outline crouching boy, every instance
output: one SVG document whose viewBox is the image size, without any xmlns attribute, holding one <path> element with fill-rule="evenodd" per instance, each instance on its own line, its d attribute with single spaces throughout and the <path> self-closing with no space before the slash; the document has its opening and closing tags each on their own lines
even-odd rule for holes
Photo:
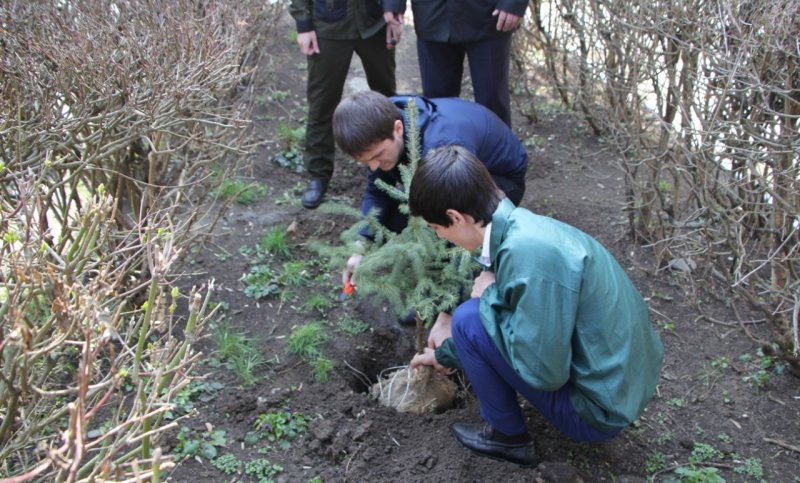
<svg viewBox="0 0 800 483">
<path fill-rule="evenodd" d="M 577 441 L 596 442 L 613 438 L 639 416 L 656 391 L 664 348 L 650 321 L 648 309 L 642 297 L 611 253 L 592 237 L 569 225 L 515 206 L 504 197 L 481 162 L 472 153 L 458 146 L 443 146 L 428 153 L 412 179 L 409 196 L 410 214 L 422 217 L 438 236 L 471 251 L 481 248 L 482 257 L 489 268 L 475 279 L 470 299 L 459 306 L 451 315 L 441 314 L 431 330 L 426 351 L 414 357 L 410 366 L 431 365 L 441 371 L 456 367 L 464 370 L 479 400 L 483 424 L 456 423 L 452 429 L 457 440 L 475 452 L 523 465 L 535 463 L 534 447 L 517 400 L 518 393 L 565 435 Z"/>
</svg>

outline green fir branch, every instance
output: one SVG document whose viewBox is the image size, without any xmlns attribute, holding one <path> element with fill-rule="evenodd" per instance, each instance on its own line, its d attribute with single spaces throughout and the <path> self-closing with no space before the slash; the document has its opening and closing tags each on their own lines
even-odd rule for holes
<svg viewBox="0 0 800 483">
<path fill-rule="evenodd" d="M 477 267 L 470 253 L 448 244 L 445 240 L 439 239 L 421 218 L 411 217 L 407 226 L 401 233 L 394 233 L 377 221 L 377 212 L 362 216 L 355 208 L 329 203 L 321 206 L 327 213 L 352 216 L 358 220 L 340 235 L 343 244 L 335 247 L 319 244 L 311 246 L 318 253 L 341 265 L 343 260 L 352 253 L 363 252 L 364 256 L 359 267 L 356 279 L 357 293 L 361 296 L 373 295 L 386 301 L 393 312 L 399 315 L 412 308 L 416 309 L 422 319 L 429 325 L 439 312 L 452 310 L 461 300 L 461 296 L 469 289 L 474 271 Z M 400 203 L 400 212 L 408 214 L 408 194 L 412 179 L 420 160 L 420 148 L 416 104 L 410 99 L 406 111 L 409 129 L 406 148 L 410 163 L 399 166 L 402 182 L 402 189 L 377 180 L 376 186 Z M 374 241 L 366 246 L 359 232 L 367 226 L 374 236 Z"/>
</svg>

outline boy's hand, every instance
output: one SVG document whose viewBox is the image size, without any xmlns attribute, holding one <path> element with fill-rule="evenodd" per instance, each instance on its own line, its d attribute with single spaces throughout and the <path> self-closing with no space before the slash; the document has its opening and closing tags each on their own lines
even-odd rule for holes
<svg viewBox="0 0 800 483">
<path fill-rule="evenodd" d="M 305 55 L 312 55 L 320 52 L 316 35 L 316 31 L 308 31 L 310 32 L 298 33 L 297 38 L 297 42 L 301 49 L 301 52 Z"/>
<path fill-rule="evenodd" d="M 355 285 L 355 281 L 354 277 L 355 273 L 363 258 L 363 255 L 357 254 L 351 255 L 346 264 L 346 267 L 342 274 L 342 281 L 343 285 L 349 284 Z"/>
<path fill-rule="evenodd" d="M 415 355 L 410 364 L 410 368 L 413 370 L 425 365 L 433 366 L 436 371 L 444 375 L 447 375 L 453 372 L 453 370 L 441 365 L 436 361 L 434 349 L 426 347 L 423 353 Z"/>
<path fill-rule="evenodd" d="M 494 273 L 490 271 L 483 271 L 479 276 L 475 278 L 471 295 L 472 298 L 480 298 L 485 289 L 489 286 L 495 283 L 496 279 Z"/>
<path fill-rule="evenodd" d="M 428 341 L 428 347 L 434 349 L 439 347 L 443 343 L 445 339 L 452 337 L 452 315 L 442 312 L 438 316 L 430 331 Z"/>
</svg>

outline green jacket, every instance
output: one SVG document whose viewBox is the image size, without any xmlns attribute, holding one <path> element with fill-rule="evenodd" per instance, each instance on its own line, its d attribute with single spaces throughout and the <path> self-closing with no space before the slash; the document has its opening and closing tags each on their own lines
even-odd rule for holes
<svg viewBox="0 0 800 483">
<path fill-rule="evenodd" d="M 316 31 L 317 37 L 338 40 L 366 39 L 377 33 L 386 24 L 383 15 L 384 11 L 401 12 L 405 10 L 405 1 L 393 0 L 291 0 L 289 10 L 296 23 L 298 33 Z"/>
<path fill-rule="evenodd" d="M 655 392 L 663 356 L 663 345 L 651 325 L 648 309 L 642 297 L 617 261 L 600 243 L 581 231 L 564 223 L 517 208 L 509 200 L 503 200 L 493 215 L 490 239 L 490 252 L 497 283 L 488 287 L 481 297 L 480 316 L 485 328 L 506 360 L 531 387 L 544 391 L 556 391 L 569 381 L 573 384 L 570 397 L 574 407 L 587 423 L 602 431 L 627 426 L 639 416 Z M 451 338 L 437 352 L 437 360 L 453 365 L 457 358 Z"/>
</svg>

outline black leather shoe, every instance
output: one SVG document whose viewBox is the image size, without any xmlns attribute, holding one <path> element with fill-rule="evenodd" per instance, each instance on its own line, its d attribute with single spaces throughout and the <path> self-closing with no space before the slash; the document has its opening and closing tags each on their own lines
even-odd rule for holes
<svg viewBox="0 0 800 483">
<path fill-rule="evenodd" d="M 536 462 L 535 450 L 533 441 L 528 433 L 516 436 L 507 436 L 500 433 L 487 423 L 480 424 L 460 423 L 455 423 L 452 428 L 453 434 L 458 441 L 472 451 L 496 459 L 507 461 L 522 466 L 533 466 Z"/>
<path fill-rule="evenodd" d="M 308 209 L 313 209 L 317 207 L 321 204 L 324 195 L 327 190 L 328 182 L 321 179 L 313 179 L 307 184 L 302 197 L 302 205 Z"/>
</svg>

